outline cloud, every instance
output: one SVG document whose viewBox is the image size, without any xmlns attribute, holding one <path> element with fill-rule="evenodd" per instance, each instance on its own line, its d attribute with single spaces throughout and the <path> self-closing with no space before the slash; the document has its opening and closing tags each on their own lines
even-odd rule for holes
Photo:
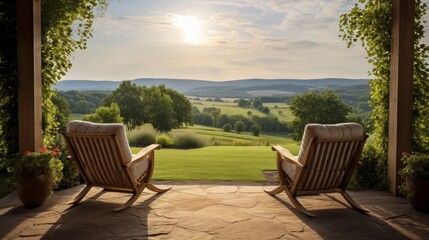
<svg viewBox="0 0 429 240">
<path fill-rule="evenodd" d="M 224 27 L 233 28 L 235 28 L 241 26 L 248 26 L 252 24 L 252 21 L 247 19 L 238 17 L 238 15 L 236 11 L 229 11 L 225 12 L 219 12 L 212 14 L 209 18 L 209 22 L 214 25 L 220 25 Z"/>
<path fill-rule="evenodd" d="M 156 13 L 156 14 L 145 16 L 122 16 L 117 18 L 120 20 L 129 23 L 135 26 L 138 26 L 144 28 L 169 28 L 173 27 L 173 20 L 176 15 L 171 13 Z"/>
<path fill-rule="evenodd" d="M 324 29 L 333 27 L 337 28 L 340 15 L 345 12 L 351 8 L 351 2 L 342 0 L 321 0 L 317 1 L 309 0 L 304 1 L 288 1 L 285 7 L 277 10 L 281 10 L 285 15 L 285 16 L 282 22 L 278 27 L 285 29 L 292 29 L 296 28 L 303 29 Z"/>
</svg>

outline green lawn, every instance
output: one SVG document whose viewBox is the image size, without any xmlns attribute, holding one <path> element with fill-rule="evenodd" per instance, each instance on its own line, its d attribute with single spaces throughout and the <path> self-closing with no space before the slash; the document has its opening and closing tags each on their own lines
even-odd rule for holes
<svg viewBox="0 0 429 240">
<path fill-rule="evenodd" d="M 153 180 L 191 181 L 265 181 L 263 170 L 276 170 L 276 153 L 272 151 L 270 146 L 211 146 L 198 149 L 185 150 L 169 149 L 162 149 L 156 152 L 156 162 Z M 291 146 L 294 154 L 298 153 L 298 148 Z M 140 148 L 132 148 L 132 152 L 136 153 Z"/>
</svg>

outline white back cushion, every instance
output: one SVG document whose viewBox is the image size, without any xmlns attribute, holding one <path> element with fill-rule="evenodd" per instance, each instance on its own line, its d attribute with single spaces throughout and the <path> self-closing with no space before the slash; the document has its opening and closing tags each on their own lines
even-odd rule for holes
<svg viewBox="0 0 429 240">
<path fill-rule="evenodd" d="M 324 138 L 331 138 L 350 137 L 354 137 L 363 136 L 363 128 L 360 124 L 356 123 L 341 123 L 337 124 L 307 124 L 304 130 L 304 134 L 302 140 L 300 150 L 298 157 L 298 161 L 301 162 L 303 161 L 304 153 L 307 148 L 311 138 L 315 137 Z"/>
<path fill-rule="evenodd" d="M 125 128 L 123 124 L 115 123 L 94 123 L 85 121 L 73 120 L 67 124 L 67 132 L 76 133 L 95 133 L 110 134 L 114 135 L 118 138 L 121 150 L 121 156 L 125 164 L 129 163 L 131 161 L 132 157 L 127 138 L 125 131 Z"/>
</svg>

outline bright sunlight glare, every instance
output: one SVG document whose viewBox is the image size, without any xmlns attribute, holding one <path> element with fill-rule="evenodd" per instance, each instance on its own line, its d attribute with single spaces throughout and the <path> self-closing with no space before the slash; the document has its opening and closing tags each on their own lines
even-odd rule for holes
<svg viewBox="0 0 429 240">
<path fill-rule="evenodd" d="M 196 17 L 187 15 L 188 16 L 177 16 L 173 19 L 174 25 L 182 29 L 184 36 L 184 40 L 186 43 L 195 44 L 201 43 L 203 38 L 202 35 L 203 25 L 201 20 Z"/>
</svg>

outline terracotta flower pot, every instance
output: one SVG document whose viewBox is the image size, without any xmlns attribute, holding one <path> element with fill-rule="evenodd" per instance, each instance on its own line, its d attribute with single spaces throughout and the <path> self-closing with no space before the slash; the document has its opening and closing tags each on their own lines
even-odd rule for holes
<svg viewBox="0 0 429 240">
<path fill-rule="evenodd" d="M 17 180 L 17 193 L 20 200 L 25 207 L 31 208 L 36 207 L 42 205 L 49 195 L 50 195 L 52 183 L 50 177 L 46 177 L 40 176 L 42 177 L 24 177 Z"/>
<path fill-rule="evenodd" d="M 411 198 L 409 198 L 410 204 L 418 211 L 426 213 L 429 213 L 429 180 L 419 180 L 408 178 L 406 180 L 406 186 L 410 192 L 414 193 L 413 194 Z"/>
</svg>

